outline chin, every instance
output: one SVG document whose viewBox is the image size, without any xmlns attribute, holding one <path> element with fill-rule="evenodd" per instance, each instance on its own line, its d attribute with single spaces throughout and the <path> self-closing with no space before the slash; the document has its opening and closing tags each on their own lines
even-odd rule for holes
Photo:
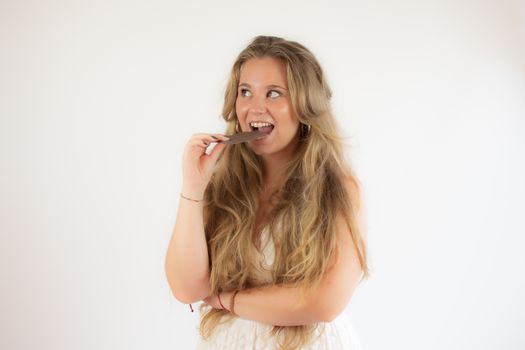
<svg viewBox="0 0 525 350">
<path fill-rule="evenodd" d="M 268 155 L 273 153 L 266 149 L 261 148 L 263 147 L 249 145 L 248 146 L 253 152 L 259 156 L 261 156 Z"/>
</svg>

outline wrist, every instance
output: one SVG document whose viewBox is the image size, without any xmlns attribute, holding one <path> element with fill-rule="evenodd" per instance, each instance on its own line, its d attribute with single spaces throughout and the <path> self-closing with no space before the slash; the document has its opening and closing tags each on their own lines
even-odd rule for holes
<svg viewBox="0 0 525 350">
<path fill-rule="evenodd" d="M 231 312 L 230 309 L 227 308 L 225 304 L 225 301 L 229 299 L 226 297 L 227 293 L 219 293 L 218 292 L 217 296 L 219 304 L 223 310 L 228 311 L 226 312 Z M 221 295 L 222 294 L 222 298 Z"/>
<path fill-rule="evenodd" d="M 202 200 L 204 196 L 205 190 L 203 189 L 199 189 L 191 187 L 186 186 L 182 186 L 181 193 L 182 196 L 196 200 Z"/>
<path fill-rule="evenodd" d="M 237 316 L 237 314 L 235 310 L 235 299 L 239 291 L 240 290 L 236 290 L 231 293 L 230 292 L 229 299 L 229 303 L 230 311 L 232 314 Z"/>
<path fill-rule="evenodd" d="M 198 199 L 196 199 L 186 196 L 181 192 L 180 195 L 180 197 L 186 200 L 198 203 L 203 202 L 204 198 Z"/>
</svg>

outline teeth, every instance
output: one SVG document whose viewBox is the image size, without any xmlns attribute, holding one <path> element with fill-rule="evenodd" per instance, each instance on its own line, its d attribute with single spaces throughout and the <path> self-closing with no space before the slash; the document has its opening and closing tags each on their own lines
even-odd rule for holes
<svg viewBox="0 0 525 350">
<path fill-rule="evenodd" d="M 265 122 L 253 122 L 249 124 L 253 127 L 254 127 L 258 128 L 266 126 L 273 126 L 273 124 Z"/>
</svg>

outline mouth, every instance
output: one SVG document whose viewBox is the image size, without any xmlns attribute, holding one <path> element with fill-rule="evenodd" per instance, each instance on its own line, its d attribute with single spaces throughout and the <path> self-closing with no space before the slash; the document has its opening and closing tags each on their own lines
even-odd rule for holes
<svg viewBox="0 0 525 350">
<path fill-rule="evenodd" d="M 268 135 L 272 132 L 275 127 L 276 126 L 271 123 L 265 122 L 252 122 L 248 125 L 250 125 L 250 129 L 253 131 L 259 131 L 267 135 Z"/>
</svg>

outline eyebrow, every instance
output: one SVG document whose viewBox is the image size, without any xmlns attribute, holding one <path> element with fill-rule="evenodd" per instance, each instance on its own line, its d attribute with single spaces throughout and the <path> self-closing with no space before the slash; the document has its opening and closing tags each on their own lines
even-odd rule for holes
<svg viewBox="0 0 525 350">
<path fill-rule="evenodd" d="M 287 89 L 278 85 L 272 84 L 270 85 L 268 85 L 267 88 L 279 88 L 284 90 L 288 90 Z M 249 88 L 251 88 L 251 86 L 249 84 L 245 83 L 241 83 L 237 86 L 242 87 L 240 86 L 245 86 Z"/>
</svg>

